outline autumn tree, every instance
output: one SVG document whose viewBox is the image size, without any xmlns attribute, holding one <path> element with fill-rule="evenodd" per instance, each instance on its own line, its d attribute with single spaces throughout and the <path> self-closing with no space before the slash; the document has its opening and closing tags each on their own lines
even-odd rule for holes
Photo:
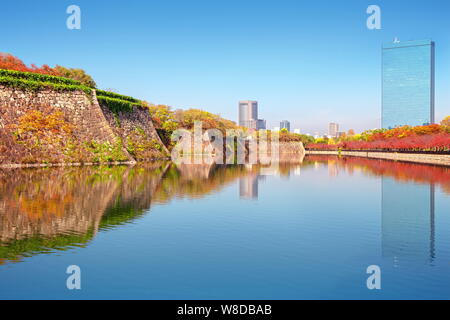
<svg viewBox="0 0 450 320">
<path fill-rule="evenodd" d="M 56 75 L 78 81 L 87 86 L 92 88 L 96 88 L 96 84 L 92 77 L 86 73 L 83 69 L 68 68 L 61 66 L 57 65 L 54 69 Z"/>
<path fill-rule="evenodd" d="M 450 127 L 450 116 L 448 116 L 442 120 L 440 124 L 443 126 Z"/>
<path fill-rule="evenodd" d="M 21 72 L 30 72 L 43 74 L 50 75 L 57 75 L 54 69 L 53 69 L 47 65 L 42 65 L 44 66 L 38 67 L 33 64 L 29 67 L 20 59 L 10 54 L 6 53 L 0 53 L 0 69 L 20 71 Z"/>
</svg>

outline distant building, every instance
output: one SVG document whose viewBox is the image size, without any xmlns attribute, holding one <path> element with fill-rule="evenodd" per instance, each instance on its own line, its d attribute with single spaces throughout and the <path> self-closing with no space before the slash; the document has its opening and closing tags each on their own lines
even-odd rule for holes
<svg viewBox="0 0 450 320">
<path fill-rule="evenodd" d="M 339 124 L 335 123 L 331 123 L 330 122 L 329 127 L 328 135 L 332 137 L 336 137 L 338 136 L 339 128 Z"/>
<path fill-rule="evenodd" d="M 275 127 L 274 126 L 273 131 L 278 132 L 276 131 L 280 131 L 280 127 Z"/>
<path fill-rule="evenodd" d="M 345 134 L 345 132 L 338 132 L 337 135 L 338 138 L 340 138 L 344 136 Z"/>
<path fill-rule="evenodd" d="M 266 121 L 258 118 L 258 105 L 257 101 L 239 101 L 239 125 L 243 127 L 256 130 L 266 129 Z"/>
<path fill-rule="evenodd" d="M 435 119 L 434 111 L 435 101 L 435 42 L 428 40 L 422 41 L 411 41 L 401 42 L 397 41 L 383 45 L 382 52 L 383 61 L 382 64 L 382 127 L 388 129 L 405 125 L 414 126 L 430 124 L 434 123 Z"/>
<path fill-rule="evenodd" d="M 290 132 L 290 122 L 286 120 L 284 120 L 280 122 L 280 130 L 285 129 Z"/>
<path fill-rule="evenodd" d="M 258 119 L 257 122 L 257 130 L 266 130 L 266 120 L 260 119 Z"/>
<path fill-rule="evenodd" d="M 294 133 L 297 134 L 301 134 L 301 133 L 300 129 L 294 129 Z"/>
</svg>

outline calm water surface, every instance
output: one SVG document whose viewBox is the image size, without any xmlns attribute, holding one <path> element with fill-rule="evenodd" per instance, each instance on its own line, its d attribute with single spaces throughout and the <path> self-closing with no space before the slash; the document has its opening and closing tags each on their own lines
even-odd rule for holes
<svg viewBox="0 0 450 320">
<path fill-rule="evenodd" d="M 450 299 L 450 168 L 353 158 L 310 156 L 303 160 L 280 164 L 279 169 L 254 166 L 183 165 L 178 167 L 170 163 L 155 163 L 132 167 L 98 167 L 10 170 L 0 170 L 0 299 L 321 299 Z M 82 269 L 82 291 L 69 291 L 66 287 L 66 267 L 77 264 Z M 369 291 L 366 286 L 366 268 L 371 265 L 379 265 L 382 271 L 382 290 Z"/>
</svg>

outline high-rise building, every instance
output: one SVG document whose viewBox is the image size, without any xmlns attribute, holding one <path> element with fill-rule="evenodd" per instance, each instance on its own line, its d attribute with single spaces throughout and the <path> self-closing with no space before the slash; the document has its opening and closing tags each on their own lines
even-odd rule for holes
<svg viewBox="0 0 450 320">
<path fill-rule="evenodd" d="M 260 119 L 258 119 L 257 122 L 257 128 L 255 129 L 260 130 L 266 130 L 266 120 Z"/>
<path fill-rule="evenodd" d="M 242 126 L 247 127 L 249 121 L 258 119 L 258 105 L 257 101 L 240 101 L 239 104 L 239 125 Z"/>
<path fill-rule="evenodd" d="M 329 126 L 329 133 L 328 131 L 329 136 L 333 137 L 337 137 L 338 136 L 339 128 L 339 124 L 335 123 L 330 123 Z"/>
<path fill-rule="evenodd" d="M 285 129 L 287 129 L 287 131 L 290 131 L 290 122 L 288 120 L 284 120 L 280 122 L 280 130 Z"/>
<path fill-rule="evenodd" d="M 243 127 L 256 130 L 266 129 L 266 121 L 258 118 L 258 105 L 257 101 L 239 101 L 239 125 Z"/>
<path fill-rule="evenodd" d="M 434 123 L 435 85 L 435 45 L 433 41 L 427 40 L 417 41 L 396 42 L 383 45 L 382 52 L 383 59 L 382 66 L 382 127 L 387 129 L 405 125 L 415 126 Z"/>
</svg>

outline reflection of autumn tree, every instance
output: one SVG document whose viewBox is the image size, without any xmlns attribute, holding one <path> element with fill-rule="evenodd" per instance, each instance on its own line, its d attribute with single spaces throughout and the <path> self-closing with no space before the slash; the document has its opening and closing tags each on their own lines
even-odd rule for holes
<svg viewBox="0 0 450 320">
<path fill-rule="evenodd" d="M 125 166 L 39 169 L 0 170 L 0 264 L 6 261 L 20 261 L 23 256 L 58 250 L 65 250 L 75 247 L 84 247 L 93 239 L 99 230 L 108 230 L 130 222 L 148 212 L 152 205 L 168 202 L 175 197 L 199 198 L 217 191 L 244 176 L 258 176 L 261 166 L 190 165 L 177 167 L 173 164 L 163 163 L 148 163 L 130 167 Z M 282 172 L 288 174 L 290 165 L 281 165 Z"/>
<path fill-rule="evenodd" d="M 172 165 L 167 172 L 161 185 L 157 192 L 156 197 L 158 201 L 167 201 L 173 197 L 182 197 L 186 196 L 190 198 L 199 198 L 214 191 L 219 190 L 248 172 L 244 166 L 206 165 L 184 165 L 178 166 Z"/>
<path fill-rule="evenodd" d="M 335 161 L 338 170 L 344 170 L 350 174 L 356 169 L 361 171 L 367 174 L 379 176 L 386 176 L 391 177 L 398 181 L 405 182 L 412 182 L 426 184 L 434 183 L 435 184 L 440 185 L 445 192 L 450 193 L 450 168 L 446 167 L 425 165 L 412 163 L 388 161 L 389 160 L 378 160 L 355 157 L 348 157 L 340 158 L 336 156 L 310 155 L 305 160 L 303 166 L 318 163 L 327 163 L 331 160 Z"/>
<path fill-rule="evenodd" d="M 166 167 L 159 163 L 135 167 L 118 166 L 104 167 L 62 168 L 0 171 L 0 258 L 12 261 L 19 258 L 27 252 L 43 252 L 56 249 L 64 250 L 73 246 L 84 246 L 92 239 L 99 228 L 108 229 L 127 222 L 143 213 L 150 205 L 154 191 L 158 186 Z"/>
</svg>

